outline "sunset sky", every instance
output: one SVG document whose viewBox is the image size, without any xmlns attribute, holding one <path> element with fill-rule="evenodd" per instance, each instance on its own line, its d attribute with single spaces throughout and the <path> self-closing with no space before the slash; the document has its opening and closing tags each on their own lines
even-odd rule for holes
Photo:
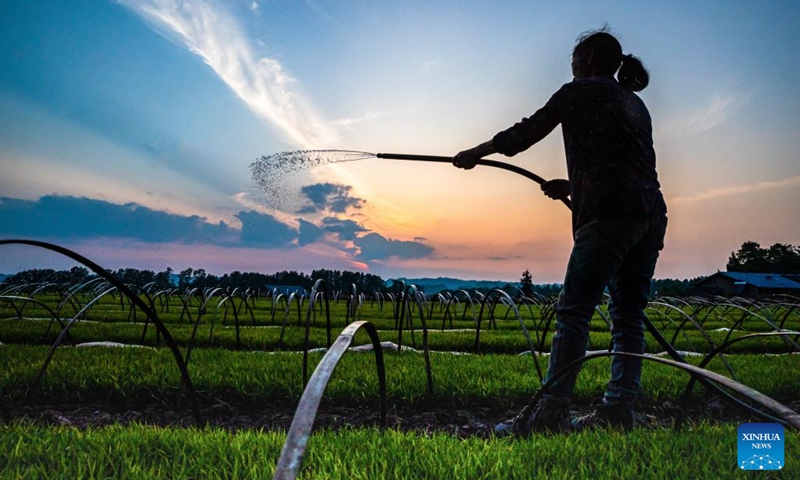
<svg viewBox="0 0 800 480">
<path fill-rule="evenodd" d="M 795 1 L 514 1 L 144 0 L 2 0 L 0 14 L 0 237 L 44 240 L 66 246 L 111 269 L 133 267 L 153 270 L 203 268 L 208 272 L 349 269 L 393 277 L 439 276 L 516 281 L 527 268 L 536 283 L 561 282 L 571 246 L 570 216 L 565 206 L 544 197 L 535 183 L 509 172 L 482 167 L 467 172 L 448 165 L 372 159 L 322 166 L 277 177 L 281 196 L 264 193 L 252 180 L 250 165 L 261 156 L 302 149 L 340 149 L 450 156 L 485 140 L 535 111 L 570 77 L 570 53 L 580 32 L 608 25 L 626 51 L 640 57 L 651 74 L 651 85 L 641 93 L 653 118 L 659 175 L 668 205 L 670 225 L 656 278 L 692 278 L 724 269 L 729 255 L 745 242 L 800 244 L 800 4 Z M 516 157 L 493 156 L 553 179 L 567 175 L 559 128 L 543 141 Z M 31 268 L 68 268 L 72 261 L 33 247 L 0 246 L 0 274 Z"/>
</svg>

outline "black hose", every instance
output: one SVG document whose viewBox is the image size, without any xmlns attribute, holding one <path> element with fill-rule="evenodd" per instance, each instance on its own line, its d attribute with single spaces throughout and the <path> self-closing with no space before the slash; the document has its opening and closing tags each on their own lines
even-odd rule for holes
<svg viewBox="0 0 800 480">
<path fill-rule="evenodd" d="M 498 168 L 513 172 L 532 180 L 541 185 L 547 181 L 534 173 L 514 165 L 498 161 L 486 159 L 481 159 L 477 161 L 477 165 L 481 165 Z M 452 157 L 438 156 L 385 153 L 378 153 L 375 157 L 385 159 L 434 162 L 443 163 L 452 163 Z M 571 208 L 570 200 L 564 198 L 560 200 L 569 208 Z"/>
</svg>

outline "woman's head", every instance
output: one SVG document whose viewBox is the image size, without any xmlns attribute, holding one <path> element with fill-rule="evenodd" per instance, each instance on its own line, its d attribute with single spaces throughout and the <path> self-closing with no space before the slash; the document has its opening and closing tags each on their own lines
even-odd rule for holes
<svg viewBox="0 0 800 480">
<path fill-rule="evenodd" d="M 631 55 L 624 55 L 619 41 L 612 35 L 603 29 L 586 33 L 580 36 L 573 52 L 572 64 L 573 74 L 577 79 L 595 75 L 613 77 L 616 72 L 618 81 L 622 86 L 632 91 L 641 91 L 649 84 L 649 75 L 639 59 Z"/>
</svg>

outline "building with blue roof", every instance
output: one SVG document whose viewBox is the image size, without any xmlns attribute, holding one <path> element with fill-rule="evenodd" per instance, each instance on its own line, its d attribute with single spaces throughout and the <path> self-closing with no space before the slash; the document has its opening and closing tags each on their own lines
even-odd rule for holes
<svg viewBox="0 0 800 480">
<path fill-rule="evenodd" d="M 800 283 L 797 279 L 797 275 L 790 275 L 770 273 L 757 273 L 719 271 L 695 285 L 693 292 L 708 295 L 730 295 L 754 297 L 776 294 L 787 294 L 800 295 Z"/>
<path fill-rule="evenodd" d="M 307 290 L 303 286 L 293 285 L 268 285 L 263 286 L 261 290 L 260 294 L 264 295 L 271 294 L 275 295 L 282 294 L 288 296 L 294 293 L 298 295 L 308 295 Z"/>
</svg>

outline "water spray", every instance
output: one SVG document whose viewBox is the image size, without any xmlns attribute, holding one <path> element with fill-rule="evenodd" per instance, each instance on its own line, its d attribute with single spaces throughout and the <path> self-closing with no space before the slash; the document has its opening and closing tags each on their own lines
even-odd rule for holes
<svg viewBox="0 0 800 480">
<path fill-rule="evenodd" d="M 321 165 L 363 160 L 373 158 L 407 161 L 417 161 L 441 163 L 452 163 L 453 157 L 392 153 L 376 153 L 347 150 L 302 150 L 280 153 L 262 157 L 251 164 L 254 182 L 265 191 L 275 193 L 279 187 L 276 187 L 277 180 L 290 172 L 316 167 Z M 514 165 L 490 159 L 479 159 L 476 164 L 506 170 L 523 176 L 541 185 L 547 181 L 541 177 L 530 171 Z M 565 198 L 560 200 L 570 209 L 572 204 Z"/>
</svg>

